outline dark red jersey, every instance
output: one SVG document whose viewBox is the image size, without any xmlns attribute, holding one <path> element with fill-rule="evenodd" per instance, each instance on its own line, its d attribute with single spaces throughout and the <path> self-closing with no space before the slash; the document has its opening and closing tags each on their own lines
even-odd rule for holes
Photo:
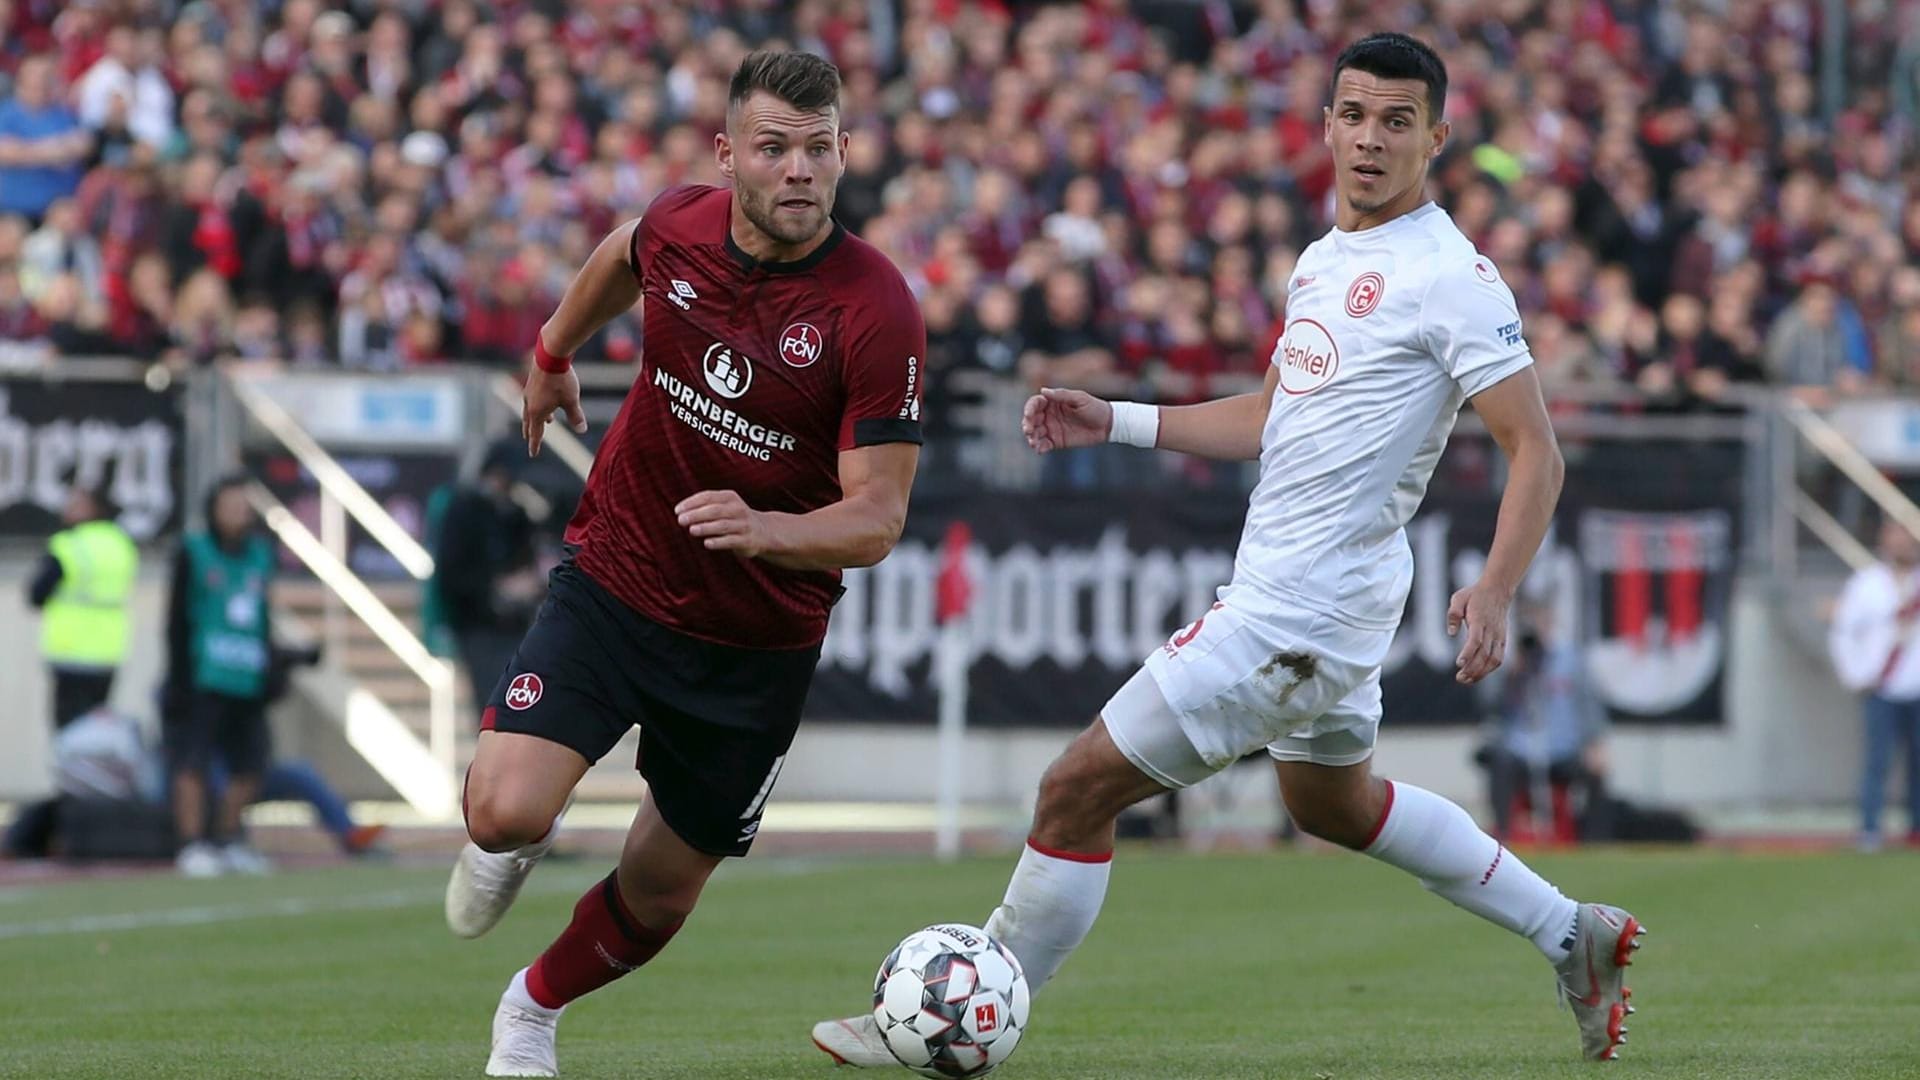
<svg viewBox="0 0 1920 1080">
<path fill-rule="evenodd" d="M 898 270 L 879 251 L 835 225 L 832 234 L 803 260 L 758 262 L 734 244 L 729 230 L 730 190 L 687 185 L 664 192 L 649 207 L 635 231 L 631 257 L 644 294 L 644 353 L 639 374 L 599 451 L 567 537 L 581 569 L 644 616 L 683 633 L 719 643 L 758 648 L 801 648 L 819 643 L 839 589 L 839 572 L 795 571 L 725 552 L 709 552 L 676 521 L 674 506 L 701 490 L 734 490 L 755 510 L 806 513 L 839 501 L 838 452 L 892 441 L 918 443 L 926 336 L 918 305 Z"/>
</svg>

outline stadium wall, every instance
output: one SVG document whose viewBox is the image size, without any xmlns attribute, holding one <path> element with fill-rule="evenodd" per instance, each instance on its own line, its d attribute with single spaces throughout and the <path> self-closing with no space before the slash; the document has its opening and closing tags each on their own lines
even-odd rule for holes
<svg viewBox="0 0 1920 1080">
<path fill-rule="evenodd" d="M 1862 741 L 1856 704 L 1834 681 L 1823 660 L 1798 645 L 1758 583 L 1737 587 L 1732 601 L 1727 723 L 1713 727 L 1625 726 L 1616 729 L 1609 749 L 1617 790 L 1629 798 L 1684 807 L 1756 808 L 1846 804 L 1852 799 Z M 936 738 L 931 725 L 838 724 L 822 720 L 805 725 L 782 775 L 780 793 L 787 800 L 925 801 L 931 798 Z M 38 621 L 23 599 L 34 553 L 23 551 L 0 558 L 0 646 L 10 658 L 0 689 L 11 708 L 0 714 L 0 800 L 38 796 L 46 789 L 48 741 L 46 672 L 38 660 Z M 977 730 L 968 741 L 966 798 L 975 803 L 1024 807 L 1047 763 L 1074 733 L 1070 728 Z M 1378 760 L 1382 772 L 1480 806 L 1483 780 L 1470 759 L 1479 735 L 1470 728 L 1394 728 L 1391 700 Z M 114 704 L 150 722 L 161 669 L 166 567 L 150 557 L 136 591 L 136 647 L 115 686 Z M 344 789 L 356 798 L 390 798 L 367 769 L 351 768 L 336 776 Z M 317 736 L 303 751 L 309 757 L 329 758 Z"/>
</svg>

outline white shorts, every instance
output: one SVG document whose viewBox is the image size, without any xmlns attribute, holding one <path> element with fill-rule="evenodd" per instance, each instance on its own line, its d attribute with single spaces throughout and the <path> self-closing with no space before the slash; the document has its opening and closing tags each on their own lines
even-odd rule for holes
<svg viewBox="0 0 1920 1080">
<path fill-rule="evenodd" d="M 1218 602 L 1213 609 L 1158 648 L 1101 711 L 1104 723 L 1120 751 L 1149 777 L 1176 789 L 1199 782 L 1264 746 L 1273 758 L 1334 766 L 1355 764 L 1371 756 L 1381 715 L 1380 666 L 1392 641 L 1392 630 L 1364 629 L 1309 610 L 1281 608 L 1255 619 Z"/>
</svg>

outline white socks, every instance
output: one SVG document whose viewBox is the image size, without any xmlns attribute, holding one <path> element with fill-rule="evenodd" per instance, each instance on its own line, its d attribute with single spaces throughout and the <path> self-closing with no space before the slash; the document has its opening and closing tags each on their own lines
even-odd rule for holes
<svg viewBox="0 0 1920 1080">
<path fill-rule="evenodd" d="M 1031 991 L 1038 992 L 1087 936 L 1101 908 L 1109 879 L 1112 855 L 1091 856 L 1039 849 L 1030 841 L 1024 850 L 1008 886 L 1002 903 L 994 912 L 983 929 L 1013 952 L 1021 963 Z"/>
<path fill-rule="evenodd" d="M 504 996 L 511 1003 L 530 1012 L 545 1016 L 557 1016 L 564 1010 L 565 1006 L 556 1009 L 543 1006 L 533 999 L 526 985 L 527 968 L 522 967 L 511 979 Z"/>
<path fill-rule="evenodd" d="M 1389 782 L 1388 807 L 1378 835 L 1363 849 L 1366 854 L 1417 876 L 1425 887 L 1470 912 L 1530 939 L 1549 961 L 1558 964 L 1568 954 L 1577 905 L 1477 826 L 1461 807 L 1433 793 L 1409 784 Z"/>
<path fill-rule="evenodd" d="M 1366 854 L 1417 876 L 1428 889 L 1471 912 L 1527 938 L 1554 964 L 1566 959 L 1578 906 L 1478 827 L 1463 809 L 1438 795 L 1407 783 L 1389 783 L 1388 809 L 1378 834 L 1364 850 Z M 1102 906 L 1110 875 L 1111 855 L 1087 856 L 1038 848 L 1030 841 L 1023 851 L 1001 902 L 983 928 L 1019 958 L 1032 991 L 1039 991 L 1087 936 Z"/>
</svg>

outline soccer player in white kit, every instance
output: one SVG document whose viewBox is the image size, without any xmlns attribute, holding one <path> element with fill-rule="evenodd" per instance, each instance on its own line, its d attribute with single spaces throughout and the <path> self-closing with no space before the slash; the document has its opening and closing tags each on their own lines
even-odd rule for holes
<svg viewBox="0 0 1920 1080">
<path fill-rule="evenodd" d="M 1426 171 L 1446 141 L 1444 64 L 1423 42 L 1390 32 L 1356 41 L 1337 59 L 1324 133 L 1336 161 L 1336 228 L 1302 253 L 1289 288 L 1286 322 L 1261 391 L 1182 408 L 1104 401 L 1074 390 L 1045 389 L 1025 405 L 1024 432 L 1037 452 L 1116 441 L 1221 459 L 1261 461 L 1232 578 L 1211 609 L 1156 650 L 1042 777 L 1030 841 L 986 930 L 1014 952 L 1037 992 L 1090 930 L 1106 892 L 1117 814 L 1135 801 L 1201 781 L 1264 745 L 1275 764 L 1286 808 L 1301 829 L 1414 874 L 1428 890 L 1531 941 L 1557 969 L 1559 993 L 1577 1018 L 1586 1057 L 1610 1060 L 1625 1041 L 1629 992 L 1622 977 L 1642 928 L 1624 909 L 1572 901 L 1480 829 L 1463 809 L 1434 793 L 1374 776 L 1369 766 L 1381 713 L 1380 667 L 1401 617 L 1414 566 L 1403 528 L 1418 506 L 1463 401 L 1470 400 L 1510 463 L 1494 539 L 1481 579 L 1451 597 L 1448 632 L 1464 635 L 1455 678 L 1475 684 L 1502 663 L 1510 603 L 1552 517 L 1564 471 L 1512 295 L 1495 268 L 1426 195 Z M 844 1064 L 892 1065 L 871 1015 L 817 1024 L 814 1042 Z"/>
</svg>

